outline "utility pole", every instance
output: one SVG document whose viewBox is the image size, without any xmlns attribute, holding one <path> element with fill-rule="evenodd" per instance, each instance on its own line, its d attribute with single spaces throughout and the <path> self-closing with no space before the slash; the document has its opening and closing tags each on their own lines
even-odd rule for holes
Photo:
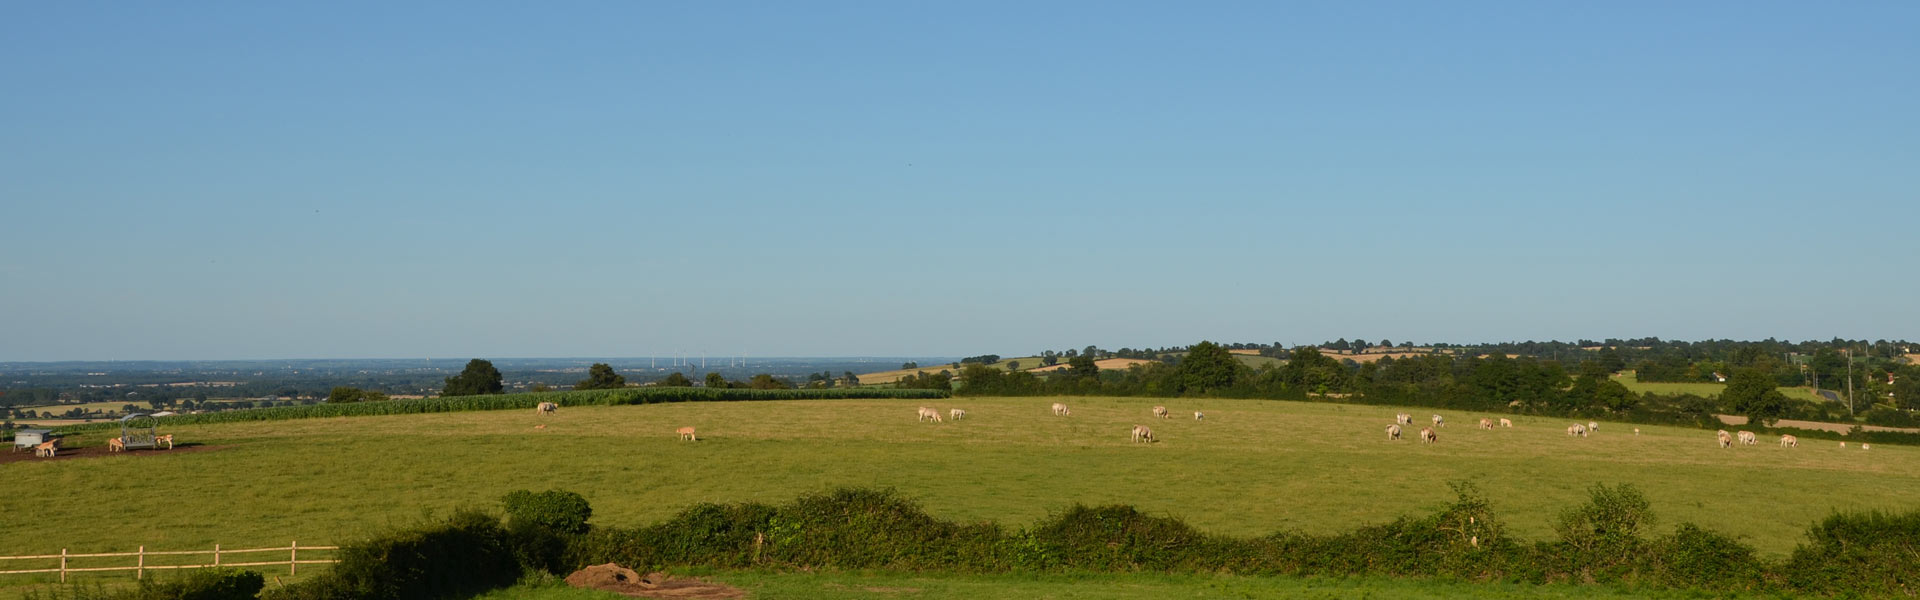
<svg viewBox="0 0 1920 600">
<path fill-rule="evenodd" d="M 1854 415 L 1853 378 L 1853 363 L 1851 355 L 1851 348 L 1846 349 L 1848 366 L 1847 387 L 1847 393 L 1849 412 L 1850 417 Z"/>
</svg>

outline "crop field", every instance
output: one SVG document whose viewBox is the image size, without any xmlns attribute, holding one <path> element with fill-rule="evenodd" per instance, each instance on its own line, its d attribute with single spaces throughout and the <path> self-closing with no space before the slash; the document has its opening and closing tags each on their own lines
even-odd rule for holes
<svg viewBox="0 0 1920 600">
<path fill-rule="evenodd" d="M 1725 384 L 1708 382 L 1682 383 L 1638 382 L 1636 374 L 1632 371 L 1625 371 L 1613 377 L 1636 394 L 1648 392 L 1665 395 L 1691 394 L 1707 398 L 1718 397 L 1725 388 Z M 1782 387 L 1777 389 L 1788 398 L 1818 402 L 1827 402 L 1825 398 L 1821 397 L 1808 387 Z"/>
<path fill-rule="evenodd" d="M 1717 448 L 1709 431 L 1606 423 L 1590 438 L 1569 438 L 1564 420 L 1518 417 L 1516 429 L 1477 430 L 1475 414 L 1449 412 L 1437 445 L 1413 441 L 1431 409 L 1403 409 L 1418 419 L 1404 441 L 1386 441 L 1383 429 L 1401 409 L 1324 403 L 1212 399 L 1061 398 L 959 398 L 942 400 L 810 400 L 567 407 L 546 418 L 521 410 L 326 418 L 171 427 L 181 450 L 0 462 L 0 475 L 16 493 L 0 495 L 0 530 L 8 535 L 7 554 L 184 549 L 334 544 L 465 506 L 493 509 L 508 490 L 561 488 L 581 493 L 594 505 L 593 523 L 633 526 L 656 522 L 698 502 L 785 502 L 801 494 L 842 486 L 893 487 L 939 518 L 1022 526 L 1073 504 L 1132 504 L 1152 514 L 1178 517 L 1205 531 L 1248 537 L 1286 530 L 1327 534 L 1435 510 L 1453 500 L 1448 481 L 1477 483 L 1515 535 L 1531 540 L 1549 539 L 1556 514 L 1583 502 L 1592 483 L 1632 483 L 1644 491 L 1659 519 L 1654 535 L 1687 521 L 1735 536 L 1769 556 L 1782 556 L 1801 540 L 1808 525 L 1835 509 L 1907 509 L 1920 488 L 1920 448 L 1885 446 L 1866 451 L 1814 442 L 1787 450 L 1767 439 L 1757 447 Z M 966 420 L 918 423 L 914 407 L 966 408 Z M 1134 423 L 1152 426 L 1160 442 L 1131 444 L 1127 432 Z M 79 447 L 101 446 L 103 431 L 72 436 Z M 1155 403 L 1170 406 L 1176 419 L 1154 420 L 1148 412 Z M 674 429 L 697 426 L 699 442 L 678 442 Z M 1049 403 L 1069 403 L 1073 416 L 1051 417 Z M 27 578 L 6 575 L 0 594 Z"/>
</svg>

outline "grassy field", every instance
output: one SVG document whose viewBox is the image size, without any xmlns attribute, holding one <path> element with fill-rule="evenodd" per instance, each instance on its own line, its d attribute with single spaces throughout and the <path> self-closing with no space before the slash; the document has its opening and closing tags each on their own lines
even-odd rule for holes
<svg viewBox="0 0 1920 600">
<path fill-rule="evenodd" d="M 1665 395 L 1691 394 L 1703 397 L 1717 397 L 1725 389 L 1725 384 L 1704 382 L 1696 383 L 1648 383 L 1638 382 L 1635 371 L 1624 371 L 1614 376 L 1614 380 L 1620 382 L 1636 394 L 1648 392 Z M 1789 398 L 1819 402 L 1828 401 L 1808 387 L 1782 387 L 1778 390 Z"/>
<path fill-rule="evenodd" d="M 0 476 L 19 492 L 0 495 L 0 532 L 7 533 L 7 554 L 149 550 L 332 544 L 466 506 L 492 508 L 507 490 L 562 488 L 582 493 L 594 504 L 594 523 L 630 526 L 656 522 L 697 502 L 784 502 L 802 493 L 842 486 L 894 487 L 943 519 L 1025 525 L 1074 503 L 1130 503 L 1150 513 L 1180 517 L 1202 530 L 1247 537 L 1287 529 L 1324 534 L 1437 509 L 1452 500 L 1448 481 L 1476 481 L 1517 535 L 1546 540 L 1556 513 L 1582 502 L 1591 483 L 1634 483 L 1651 499 L 1661 534 L 1685 520 L 1731 534 L 1775 558 L 1789 552 L 1810 523 L 1834 509 L 1908 509 L 1920 487 L 1920 448 L 1884 447 L 1865 452 L 1828 446 L 1716 448 L 1710 433 L 1686 429 L 1604 423 L 1591 439 L 1567 438 L 1562 419 L 1516 418 L 1517 429 L 1477 430 L 1468 424 L 1477 414 L 1451 413 L 1438 445 L 1383 439 L 1395 408 L 1253 400 L 1068 398 L 1073 417 L 1049 417 L 1050 398 L 958 398 L 933 404 L 968 409 L 969 419 L 939 425 L 914 421 L 915 400 L 831 400 L 683 403 L 609 407 L 570 407 L 547 419 L 519 410 L 181 426 L 169 431 L 198 449 L 0 463 Z M 1207 421 L 1150 419 L 1154 404 L 1208 413 Z M 1151 424 L 1163 441 L 1151 445 L 1129 444 L 1127 430 L 1135 423 Z M 698 426 L 701 442 L 678 442 L 675 427 Z M 72 439 L 84 446 L 104 443 L 97 431 Z M 0 586 L 30 580 L 10 575 Z M 1406 409 L 1424 419 L 1431 409 Z"/>
<path fill-rule="evenodd" d="M 1673 591 L 1632 590 L 1603 586 L 1482 584 L 1375 578 L 1244 577 L 1219 575 L 1122 574 L 965 576 L 882 573 L 777 573 L 749 572 L 703 572 L 708 580 L 746 589 L 752 597 L 791 600 L 863 599 L 968 600 L 1006 598 L 1037 599 L 1157 600 L 1167 598 L 1339 599 L 1350 598 L 1447 599 L 1698 598 L 1702 595 Z M 625 597 L 616 594 L 571 588 L 557 581 L 544 584 L 528 584 L 482 596 L 475 600 L 617 600 Z"/>
</svg>

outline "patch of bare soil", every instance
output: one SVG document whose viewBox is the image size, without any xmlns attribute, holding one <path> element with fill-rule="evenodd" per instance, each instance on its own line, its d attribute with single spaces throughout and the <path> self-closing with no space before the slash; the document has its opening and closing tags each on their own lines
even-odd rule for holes
<svg viewBox="0 0 1920 600">
<path fill-rule="evenodd" d="M 655 572 L 643 576 L 634 571 L 612 563 L 586 567 L 571 574 L 564 579 L 570 586 L 612 592 L 631 597 L 660 599 L 733 600 L 746 598 L 745 591 L 728 585 L 710 582 L 701 579 L 675 578 L 665 573 Z"/>
<path fill-rule="evenodd" d="M 171 449 L 143 449 L 120 452 L 110 452 L 105 445 L 74 448 L 63 448 L 53 457 L 36 457 L 31 449 L 24 449 L 14 452 L 0 451 L 0 464 L 20 462 L 43 462 L 115 456 L 124 456 L 140 458 L 169 456 L 179 454 L 215 451 L 232 447 L 225 445 L 211 445 L 182 443 Z"/>
</svg>

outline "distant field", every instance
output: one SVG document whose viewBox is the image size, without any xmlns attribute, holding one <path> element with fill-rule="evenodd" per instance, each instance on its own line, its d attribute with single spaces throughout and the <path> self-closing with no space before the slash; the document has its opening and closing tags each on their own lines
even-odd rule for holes
<svg viewBox="0 0 1920 600">
<path fill-rule="evenodd" d="M 1716 397 L 1726 388 L 1724 383 L 1660 383 L 1656 382 L 1644 383 L 1638 381 L 1636 372 L 1628 370 L 1614 376 L 1614 380 L 1619 382 L 1635 393 L 1651 393 L 1667 395 L 1692 394 L 1704 397 Z M 1821 402 L 1827 401 L 1808 387 L 1780 387 L 1778 391 L 1790 398 Z"/>
<path fill-rule="evenodd" d="M 1156 361 L 1124 358 L 1111 358 L 1094 361 L 1095 366 L 1101 370 L 1125 370 L 1137 365 L 1151 364 Z M 1064 361 L 1053 366 L 1030 369 L 1035 372 L 1048 372 L 1067 369 L 1071 366 Z"/>
<path fill-rule="evenodd" d="M 951 363 L 940 363 L 938 364 L 924 364 L 914 369 L 901 369 L 861 374 L 857 374 L 861 384 L 884 384 L 897 382 L 901 379 L 923 372 L 931 374 L 944 370 L 958 373 Z M 1042 366 L 1042 357 L 1018 357 L 1005 359 L 989 365 L 1004 370 L 1010 370 L 1011 363 L 1018 362 L 1021 370 L 1030 370 Z"/>
</svg>

